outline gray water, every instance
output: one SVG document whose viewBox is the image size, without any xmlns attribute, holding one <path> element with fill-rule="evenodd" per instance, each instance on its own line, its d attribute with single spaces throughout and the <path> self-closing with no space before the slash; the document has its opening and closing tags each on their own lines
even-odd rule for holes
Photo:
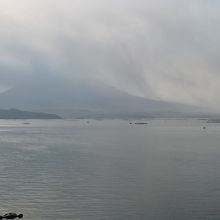
<svg viewBox="0 0 220 220">
<path fill-rule="evenodd" d="M 204 122 L 197 120 L 151 120 L 148 125 L 130 125 L 127 121 L 109 120 L 88 122 L 84 120 L 74 121 L 47 121 L 33 120 L 28 126 L 21 121 L 0 121 L 0 214 L 11 211 L 25 214 L 25 219 L 64 219 L 97 220 L 121 220 L 125 219 L 144 220 L 168 220 L 220 219 L 220 126 L 208 124 L 206 131 L 202 129 Z"/>
</svg>

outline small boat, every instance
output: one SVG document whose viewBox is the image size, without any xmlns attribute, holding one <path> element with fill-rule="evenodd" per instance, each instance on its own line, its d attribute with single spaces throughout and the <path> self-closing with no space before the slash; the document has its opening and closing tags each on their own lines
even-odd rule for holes
<svg viewBox="0 0 220 220">
<path fill-rule="evenodd" d="M 147 125 L 149 123 L 145 122 L 135 122 L 136 125 Z"/>
<path fill-rule="evenodd" d="M 28 125 L 31 123 L 29 122 L 25 122 L 22 124 Z"/>
</svg>

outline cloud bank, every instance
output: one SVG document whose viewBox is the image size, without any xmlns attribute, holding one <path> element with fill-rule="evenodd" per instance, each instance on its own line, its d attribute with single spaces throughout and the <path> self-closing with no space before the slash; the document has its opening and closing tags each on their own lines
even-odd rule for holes
<svg viewBox="0 0 220 220">
<path fill-rule="evenodd" d="M 70 80 L 87 79 L 98 80 L 134 95 L 155 99 L 179 102 L 211 107 L 219 109 L 220 76 L 219 72 L 220 66 L 219 58 L 220 52 L 220 31 L 219 27 L 220 19 L 220 2 L 215 0 L 166 0 L 95 0 L 91 1 L 87 0 L 22 0 L 18 2 L 5 0 L 0 0 L 0 25 L 1 29 L 0 42 L 0 84 L 5 88 L 14 84 L 20 77 L 25 75 L 48 74 L 52 80 L 54 75 L 59 74 Z"/>
</svg>

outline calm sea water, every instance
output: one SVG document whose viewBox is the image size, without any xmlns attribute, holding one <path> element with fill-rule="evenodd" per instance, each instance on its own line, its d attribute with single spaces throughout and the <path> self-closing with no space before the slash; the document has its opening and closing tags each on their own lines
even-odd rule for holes
<svg viewBox="0 0 220 220">
<path fill-rule="evenodd" d="M 111 120 L 95 121 L 88 122 L 83 120 L 75 121 L 46 121 L 34 120 L 28 125 L 23 124 L 23 121 L 5 121 L 1 120 L 0 128 L 0 214 L 11 211 L 25 214 L 25 219 L 69 219 L 92 220 L 168 220 L 220 219 L 220 125 L 209 124 L 206 130 L 201 129 L 205 121 L 193 120 L 151 120 L 148 125 L 131 125 L 126 121 Z"/>
</svg>

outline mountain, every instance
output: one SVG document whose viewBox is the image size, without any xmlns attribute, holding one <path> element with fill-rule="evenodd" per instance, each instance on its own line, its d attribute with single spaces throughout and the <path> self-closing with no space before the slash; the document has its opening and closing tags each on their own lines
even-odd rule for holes
<svg viewBox="0 0 220 220">
<path fill-rule="evenodd" d="M 36 112 L 23 111 L 16 109 L 0 109 L 0 119 L 61 119 L 61 117 L 55 114 L 42 113 Z"/>
<path fill-rule="evenodd" d="M 70 117 L 81 117 L 79 116 L 87 117 L 92 114 L 105 116 L 106 115 L 128 115 L 126 116 L 138 114 L 143 116 L 154 115 L 165 115 L 193 113 L 201 111 L 201 108 L 181 104 L 142 98 L 130 95 L 115 88 L 106 85 L 96 81 L 80 80 L 70 81 L 58 76 L 51 78 L 47 75 L 41 75 L 37 77 L 26 77 L 23 79 L 17 80 L 11 89 L 6 92 L 0 94 L 0 108 L 16 108 L 25 109 L 33 111 L 42 111 L 55 113 Z"/>
</svg>

